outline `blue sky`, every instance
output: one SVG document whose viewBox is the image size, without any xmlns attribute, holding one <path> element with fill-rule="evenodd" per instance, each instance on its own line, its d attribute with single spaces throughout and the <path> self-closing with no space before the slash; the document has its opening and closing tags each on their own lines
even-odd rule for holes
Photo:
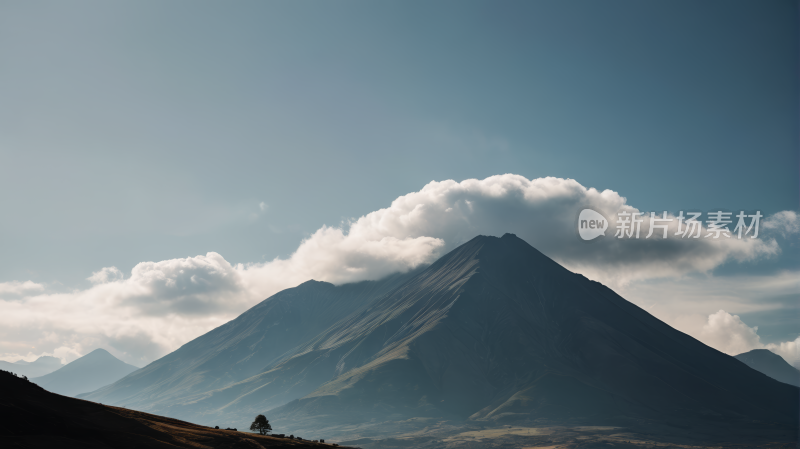
<svg viewBox="0 0 800 449">
<path fill-rule="evenodd" d="M 576 179 L 582 186 L 614 190 L 640 210 L 760 210 L 766 215 L 799 209 L 798 2 L 706 1 L 369 2 L 351 1 L 321 2 L 36 2 L 0 4 L 0 224 L 0 282 L 33 281 L 54 292 L 88 288 L 87 276 L 114 265 L 128 278 L 135 265 L 219 252 L 230 263 L 256 263 L 289 256 L 322 225 L 334 226 L 377 210 L 433 181 L 479 179 L 510 172 L 531 179 L 549 176 Z M 723 263 L 715 268 L 717 274 L 751 273 L 772 274 L 800 267 L 792 238 L 781 254 L 759 264 Z M 753 314 L 763 329 L 775 317 Z M 796 333 L 790 323 L 775 339 Z"/>
</svg>

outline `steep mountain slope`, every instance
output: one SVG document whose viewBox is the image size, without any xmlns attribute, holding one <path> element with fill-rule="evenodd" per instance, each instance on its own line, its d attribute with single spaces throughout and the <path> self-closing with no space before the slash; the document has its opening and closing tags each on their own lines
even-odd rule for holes
<svg viewBox="0 0 800 449">
<path fill-rule="evenodd" d="M 203 423 L 243 423 L 256 413 L 267 413 L 272 422 L 293 432 L 353 432 L 354 426 L 383 422 L 395 427 L 440 420 L 498 427 L 505 423 L 586 422 L 594 425 L 639 422 L 671 423 L 680 428 L 721 426 L 730 429 L 753 427 L 759 432 L 773 425 L 795 434 L 798 420 L 798 388 L 780 383 L 670 327 L 598 283 L 568 271 L 514 235 L 499 238 L 479 236 L 447 254 L 431 266 L 357 301 L 353 299 L 359 284 L 336 287 L 313 281 L 281 293 L 257 307 L 296 307 L 307 302 L 324 309 L 325 320 L 311 319 L 314 328 L 285 342 L 260 322 L 266 313 L 253 310 L 162 359 L 166 361 L 179 352 L 207 341 L 221 353 L 205 371 L 209 377 L 230 352 L 232 364 L 275 344 L 286 349 L 281 354 L 262 358 L 261 369 L 248 370 L 249 376 L 217 383 L 208 378 L 205 388 L 172 400 L 162 400 L 161 390 L 144 389 L 123 398 L 119 404 L 147 404 L 163 414 Z M 241 329 L 253 321 L 246 339 L 271 342 L 258 345 L 236 343 L 229 326 Z M 124 379 L 90 397 L 111 397 L 126 388 Z M 174 385 L 192 385 L 194 375 L 169 378 Z M 360 307 L 340 308 L 356 301 Z"/>
<path fill-rule="evenodd" d="M 29 378 L 43 376 L 59 369 L 64 366 L 59 358 L 48 356 L 42 356 L 32 362 L 19 361 L 15 362 L 10 362 L 0 361 L 0 369 L 14 373 L 21 376 L 25 376 Z"/>
<path fill-rule="evenodd" d="M 734 356 L 746 365 L 774 379 L 787 384 L 800 387 L 800 370 L 798 370 L 785 361 L 782 357 L 766 349 L 757 349 Z"/>
<path fill-rule="evenodd" d="M 41 377 L 30 379 L 35 383 L 49 391 L 63 395 L 70 396 L 93 391 L 99 388 L 110 384 L 139 369 L 118 359 L 103 349 L 96 349 L 88 354 L 64 366 L 56 371 Z"/>
<path fill-rule="evenodd" d="M 293 355 L 296 347 L 312 338 L 343 317 L 363 307 L 415 274 L 415 272 L 390 276 L 380 281 L 368 281 L 338 286 L 323 282 L 309 281 L 297 287 L 282 291 L 255 306 L 237 318 L 186 344 L 174 352 L 156 361 L 107 387 L 79 397 L 94 401 L 160 413 L 185 405 L 191 409 L 194 396 L 227 386 L 248 378 Z M 180 416 L 174 412 L 169 416 Z"/>
<path fill-rule="evenodd" d="M 247 396 L 264 397 L 273 383 L 307 381 L 296 373 L 314 371 L 314 381 L 326 375 L 332 379 L 303 398 L 269 412 L 276 422 L 305 429 L 375 420 L 397 421 L 414 417 L 449 417 L 496 423 L 583 418 L 598 423 L 641 418 L 688 423 L 707 422 L 777 423 L 796 427 L 798 418 L 798 389 L 776 381 L 670 327 L 598 283 L 568 271 L 514 235 L 478 237 L 450 253 L 398 289 L 320 335 L 293 358 L 247 382 L 259 380 L 262 385 L 229 407 L 229 414 L 248 407 Z"/>
<path fill-rule="evenodd" d="M 321 444 L 252 434 L 241 432 L 213 429 L 159 416 L 103 405 L 50 393 L 31 383 L 6 372 L 0 372 L 0 432 L 3 448 L 46 448 L 75 449 L 130 448 L 155 448 L 172 449 L 177 448 L 212 449 L 314 448 L 331 447 Z"/>
</svg>

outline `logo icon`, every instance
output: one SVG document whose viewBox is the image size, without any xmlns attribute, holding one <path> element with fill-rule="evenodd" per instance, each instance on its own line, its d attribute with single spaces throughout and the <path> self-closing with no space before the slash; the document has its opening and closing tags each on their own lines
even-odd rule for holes
<svg viewBox="0 0 800 449">
<path fill-rule="evenodd" d="M 608 220 L 601 214 L 591 209 L 585 209 L 580 212 L 578 220 L 578 231 L 581 238 L 586 241 L 595 239 L 600 236 L 604 236 L 605 232 L 608 227 Z"/>
</svg>

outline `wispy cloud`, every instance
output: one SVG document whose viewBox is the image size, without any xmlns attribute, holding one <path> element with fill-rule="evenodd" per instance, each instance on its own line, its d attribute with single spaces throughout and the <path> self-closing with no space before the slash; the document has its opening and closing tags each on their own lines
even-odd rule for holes
<svg viewBox="0 0 800 449">
<path fill-rule="evenodd" d="M 4 282 L 0 283 L 0 298 L 11 295 L 16 296 L 34 293 L 37 292 L 42 291 L 46 288 L 43 284 L 35 283 L 29 280 L 24 282 L 16 281 Z"/>
</svg>

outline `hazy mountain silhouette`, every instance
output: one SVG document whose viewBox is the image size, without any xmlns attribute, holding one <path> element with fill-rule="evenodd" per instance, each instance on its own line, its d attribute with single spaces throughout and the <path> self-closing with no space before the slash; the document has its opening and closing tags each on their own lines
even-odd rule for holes
<svg viewBox="0 0 800 449">
<path fill-rule="evenodd" d="M 800 387 L 800 371 L 793 367 L 780 356 L 766 349 L 756 349 L 735 356 L 735 358 L 741 361 L 750 367 L 772 378 L 784 383 Z"/>
<path fill-rule="evenodd" d="M 319 444 L 232 431 L 214 429 L 173 419 L 120 408 L 107 406 L 51 393 L 32 383 L 5 372 L 0 372 L 0 430 L 3 447 L 16 448 L 68 449 L 105 448 L 123 448 L 127 449 L 150 448 L 170 449 L 183 448 L 254 449 L 273 448 L 320 448 Z"/>
<path fill-rule="evenodd" d="M 42 356 L 31 362 L 26 362 L 22 360 L 15 362 L 0 361 L 0 369 L 14 373 L 21 376 L 26 376 L 30 378 L 42 376 L 55 371 L 64 366 L 59 358 L 48 356 Z"/>
<path fill-rule="evenodd" d="M 480 236 L 459 247 L 419 273 L 376 283 L 372 294 L 359 294 L 362 284 L 338 286 L 313 281 L 279 293 L 226 325 L 206 334 L 142 370 L 87 397 L 206 423 L 217 421 L 245 422 L 251 415 L 269 410 L 270 421 L 296 432 L 370 422 L 396 423 L 421 417 L 456 420 L 496 426 L 506 423 L 555 422 L 631 423 L 646 419 L 684 427 L 721 425 L 736 428 L 772 425 L 795 429 L 798 421 L 798 388 L 774 380 L 668 326 L 599 283 L 567 270 L 512 234 L 501 238 Z M 302 304 L 314 304 L 304 313 L 311 326 L 285 340 L 267 326 L 273 309 L 298 310 Z M 150 366 L 164 367 L 178 359 L 191 368 L 188 375 L 142 377 Z M 231 367 L 247 359 L 249 350 L 259 360 L 233 376 Z M 162 400 L 156 391 L 169 393 L 169 400 Z M 199 357 L 203 350 L 219 355 Z M 306 326 L 298 317 L 295 326 Z M 321 315 L 313 307 L 325 308 Z"/>
<path fill-rule="evenodd" d="M 87 393 L 114 382 L 139 369 L 139 368 L 121 361 L 103 349 L 96 349 L 88 354 L 73 361 L 50 374 L 30 379 L 35 383 L 49 391 L 63 395 L 72 396 L 82 393 Z"/>
</svg>

